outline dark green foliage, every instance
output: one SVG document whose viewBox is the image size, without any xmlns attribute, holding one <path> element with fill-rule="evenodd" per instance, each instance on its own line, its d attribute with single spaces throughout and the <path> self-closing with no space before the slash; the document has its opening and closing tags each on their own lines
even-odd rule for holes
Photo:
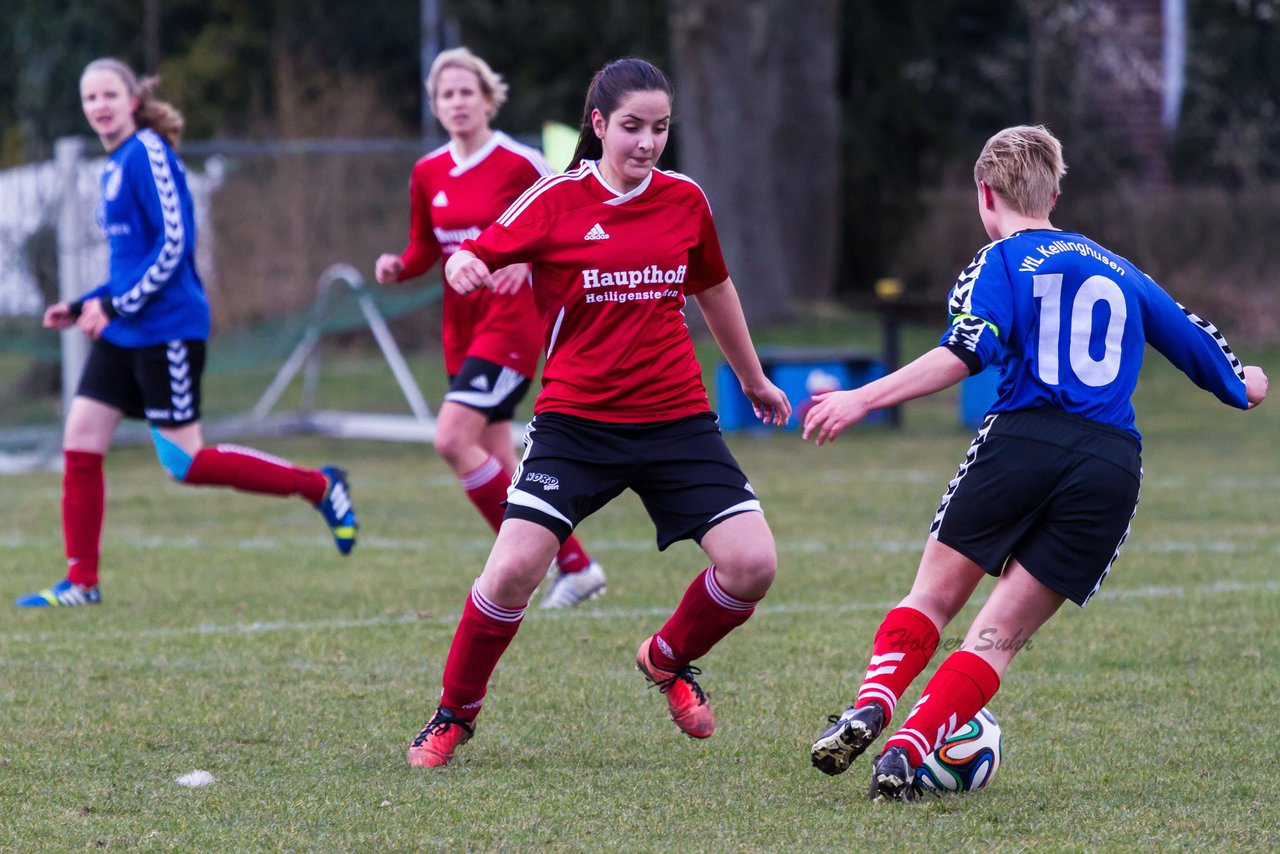
<svg viewBox="0 0 1280 854">
<path fill-rule="evenodd" d="M 920 193 L 942 178 L 947 165 L 973 156 L 984 139 L 1001 126 L 1027 120 L 1028 91 L 1009 82 L 1021 73 L 1017 52 L 1026 19 L 1007 3 L 952 0 L 929 4 L 888 4 L 865 0 L 847 3 L 844 10 L 842 95 L 845 111 L 846 233 L 842 291 L 864 292 L 878 276 L 885 275 L 924 208 Z"/>
<path fill-rule="evenodd" d="M 1274 179 L 1280 176 L 1280 11 L 1270 0 L 1219 0 L 1209 3 L 1189 3 L 1188 81 L 1180 125 L 1174 141 L 1174 168 L 1180 176 L 1195 180 L 1225 180 L 1234 186 L 1245 186 L 1259 179 Z"/>
<path fill-rule="evenodd" d="M 537 130 L 547 118 L 577 126 L 580 122 L 584 97 L 590 78 L 608 60 L 634 54 L 666 67 L 667 63 L 667 21 L 665 0 L 605 0 L 589 3 L 550 3 L 533 0 L 472 0 L 466 3 L 443 3 L 457 25 L 460 41 L 482 56 L 511 83 L 511 97 L 498 122 L 509 129 Z"/>
<path fill-rule="evenodd" d="M 1071 193 L 1111 188 L 1140 173 L 1141 161 L 1100 101 L 1112 55 L 1128 56 L 1123 36 L 1103 51 L 1098 37 L 1116 35 L 1109 23 L 1125 4 L 1088 0 L 945 0 L 924 4 L 846 0 L 840 6 L 843 238 L 835 290 L 848 295 L 865 293 L 878 276 L 902 273 L 927 209 L 923 196 L 939 186 L 963 184 L 978 147 L 993 130 L 1019 122 L 1047 122 L 1067 145 Z M 161 95 L 183 109 L 189 140 L 251 136 L 406 136 L 421 127 L 420 3 L 415 0 L 357 3 L 341 0 L 63 0 L 52 15 L 47 0 L 5 0 L 0 10 L 0 167 L 48 158 L 57 136 L 87 133 L 75 91 L 83 64 L 98 56 L 116 55 L 145 72 L 145 8 L 158 8 Z M 669 69 L 668 20 L 677 0 L 439 0 L 443 44 L 464 43 L 489 60 L 511 83 L 511 97 L 496 125 L 518 134 L 535 133 L 547 118 L 577 125 L 587 80 L 607 59 L 628 54 L 644 55 Z M 1275 0 L 1215 0 L 1187 4 L 1188 52 L 1185 96 L 1179 125 L 1171 141 L 1171 175 L 1175 182 L 1214 182 L 1232 189 L 1280 177 L 1280 25 Z M 354 108 L 342 123 L 325 120 L 345 98 Z M 317 102 L 322 105 L 299 121 L 287 119 Z"/>
</svg>

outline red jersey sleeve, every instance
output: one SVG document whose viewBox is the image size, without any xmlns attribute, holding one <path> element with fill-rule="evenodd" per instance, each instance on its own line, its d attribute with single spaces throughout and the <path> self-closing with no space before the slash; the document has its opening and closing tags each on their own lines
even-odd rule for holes
<svg viewBox="0 0 1280 854">
<path fill-rule="evenodd" d="M 702 218 L 699 241 L 689 252 L 689 275 L 684 288 L 685 293 L 690 296 L 724 282 L 729 276 L 718 238 L 718 233 L 709 207 L 704 198 L 701 198 Z"/>
<path fill-rule="evenodd" d="M 492 270 L 497 270 L 512 264 L 531 262 L 542 253 L 548 237 L 544 225 L 549 225 L 547 217 L 531 207 L 522 207 L 523 195 L 496 221 L 475 238 L 464 241 L 460 248 L 471 252 Z"/>
<path fill-rule="evenodd" d="M 413 171 L 410 183 L 410 218 L 409 243 L 400 257 L 404 267 L 398 279 L 402 281 L 423 275 L 442 256 L 441 248 L 435 236 L 431 216 L 431 201 L 425 160 L 419 162 Z"/>
</svg>

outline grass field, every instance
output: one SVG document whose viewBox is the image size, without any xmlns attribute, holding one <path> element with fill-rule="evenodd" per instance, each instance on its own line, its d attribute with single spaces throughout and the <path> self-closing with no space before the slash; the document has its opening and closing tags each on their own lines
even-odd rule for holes
<svg viewBox="0 0 1280 854">
<path fill-rule="evenodd" d="M 476 737 L 451 767 L 435 774 L 406 767 L 404 749 L 434 708 L 444 656 L 469 585 L 485 559 L 490 535 L 428 447 L 302 439 L 260 443 L 264 449 L 310 464 L 337 460 L 349 469 L 364 536 L 350 559 L 337 556 L 317 515 L 303 504 L 168 484 L 147 448 L 121 448 L 110 456 L 102 607 L 59 611 L 15 611 L 11 596 L 47 585 L 61 574 L 58 474 L 38 473 L 0 479 L 0 850 L 226 850 L 991 851 L 1275 850 L 1280 847 L 1280 755 L 1276 735 L 1280 529 L 1279 405 L 1245 415 L 1222 406 L 1153 356 L 1137 400 L 1146 446 L 1143 497 L 1130 542 L 1099 597 L 1084 611 L 1068 606 L 1015 662 L 992 706 L 1004 729 L 1006 762 L 991 787 L 974 795 L 876 807 L 865 802 L 866 759 L 842 777 L 826 778 L 809 766 L 808 744 L 853 695 L 878 621 L 907 589 L 937 500 L 969 442 L 948 396 L 908 406 L 903 429 L 858 428 L 827 449 L 803 444 L 795 433 L 730 438 L 766 507 L 780 549 L 780 579 L 754 619 L 701 662 L 720 726 L 714 738 L 697 743 L 679 734 L 631 664 L 637 643 L 661 624 L 704 561 L 687 543 L 660 555 L 638 500 L 625 495 L 579 529 L 610 575 L 609 595 L 569 613 L 531 612 L 495 676 Z M 174 778 L 204 768 L 217 779 L 208 789 L 183 789 Z M 975 612 L 972 606 L 942 636 L 952 641 Z"/>
</svg>

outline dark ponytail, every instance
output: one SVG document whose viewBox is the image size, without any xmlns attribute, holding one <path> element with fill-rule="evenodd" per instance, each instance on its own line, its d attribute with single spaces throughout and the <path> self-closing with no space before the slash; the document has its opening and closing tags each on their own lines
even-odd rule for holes
<svg viewBox="0 0 1280 854">
<path fill-rule="evenodd" d="M 622 58 L 606 64 L 593 78 L 587 92 L 578 143 L 568 168 L 573 169 L 584 159 L 599 160 L 603 153 L 601 140 L 596 136 L 592 123 L 593 110 L 598 110 L 607 120 L 618 107 L 621 101 L 631 93 L 657 91 L 665 93 L 669 99 L 674 100 L 673 88 L 668 78 L 659 68 L 645 60 L 637 58 Z"/>
</svg>

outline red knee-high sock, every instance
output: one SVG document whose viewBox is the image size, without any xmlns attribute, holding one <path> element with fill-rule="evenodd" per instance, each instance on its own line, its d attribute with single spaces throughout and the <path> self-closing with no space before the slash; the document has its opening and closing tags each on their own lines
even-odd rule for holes
<svg viewBox="0 0 1280 854">
<path fill-rule="evenodd" d="M 892 717 L 898 700 L 909 685 L 926 667 L 939 643 L 939 633 L 932 620 L 918 610 L 900 606 L 889 611 L 880 625 L 873 642 L 873 650 L 863 682 L 858 691 L 854 706 L 863 706 L 870 702 L 876 702 L 884 708 L 886 724 Z"/>
<path fill-rule="evenodd" d="M 466 473 L 459 475 L 458 479 L 467 496 L 481 515 L 496 533 L 499 529 L 504 516 L 503 503 L 506 499 L 512 475 L 505 471 L 497 458 L 491 455 L 481 465 Z"/>
<path fill-rule="evenodd" d="M 196 454 L 184 479 L 185 483 L 193 485 L 227 486 L 245 492 L 283 496 L 300 495 L 313 504 L 318 504 L 324 497 L 328 484 L 326 477 L 319 471 L 297 467 L 287 461 L 250 448 L 226 444 L 203 449 Z"/>
<path fill-rule="evenodd" d="M 656 635 L 650 653 L 655 664 L 665 670 L 675 670 L 702 657 L 719 641 L 735 628 L 745 623 L 760 600 L 741 600 L 726 593 L 716 581 L 714 564 L 699 575 L 688 588 L 675 612 Z"/>
<path fill-rule="evenodd" d="M 500 658 L 516 634 L 525 613 L 525 607 L 515 609 L 505 608 L 487 599 L 473 585 L 451 645 L 443 673 L 440 705 L 449 709 L 465 720 L 474 719 L 481 709 L 489 680 Z"/>
<path fill-rule="evenodd" d="M 491 455 L 481 465 L 470 471 L 458 476 L 459 481 L 469 499 L 495 532 L 499 529 L 504 517 L 504 505 L 511 480 L 511 473 L 503 469 L 497 458 Z M 575 536 L 570 535 L 561 547 L 556 557 L 557 565 L 561 572 L 570 573 L 581 571 L 590 564 L 590 559 Z"/>
<path fill-rule="evenodd" d="M 562 545 L 556 556 L 557 566 L 561 573 L 570 574 L 583 571 L 590 565 L 590 560 L 577 537 L 571 534 Z"/>
<path fill-rule="evenodd" d="M 1000 678 L 992 666 L 979 656 L 966 650 L 959 650 L 949 655 L 927 684 L 920 700 L 897 732 L 885 742 L 885 747 L 901 746 L 907 749 L 912 767 L 918 767 L 948 736 L 970 720 L 985 706 L 999 689 Z"/>
<path fill-rule="evenodd" d="M 68 450 L 63 453 L 65 462 L 63 485 L 62 514 L 65 550 L 68 563 L 68 579 L 77 585 L 91 587 L 97 584 L 100 541 L 105 509 L 105 485 L 103 471 L 103 454 Z"/>
</svg>

